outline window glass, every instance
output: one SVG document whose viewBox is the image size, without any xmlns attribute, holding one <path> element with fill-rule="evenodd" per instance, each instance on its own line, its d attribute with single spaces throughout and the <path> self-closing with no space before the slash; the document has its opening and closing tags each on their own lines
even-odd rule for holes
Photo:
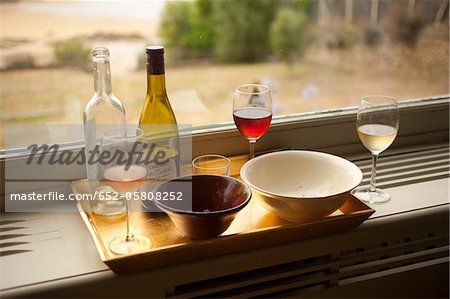
<svg viewBox="0 0 450 299">
<path fill-rule="evenodd" d="M 163 44 L 166 48 L 166 77 L 170 100 L 179 123 L 197 126 L 232 121 L 232 94 L 237 85 L 256 82 L 267 85 L 272 89 L 274 116 L 346 107 L 357 105 L 360 97 L 369 94 L 387 94 L 402 100 L 449 94 L 449 62 L 448 1 L 438 0 L 308 0 L 193 0 L 189 1 L 5 1 L 0 3 L 1 15 L 0 93 L 1 121 L 5 124 L 63 123 L 76 124 L 82 122 L 82 112 L 93 91 L 90 51 L 94 46 L 105 46 L 110 49 L 113 92 L 125 103 L 128 123 L 137 123 L 146 93 L 145 46 L 149 44 Z M 3 139 L 5 128 L 0 126 L 0 135 Z M 29 144 L 30 140 L 18 140 L 17 143 Z"/>
</svg>

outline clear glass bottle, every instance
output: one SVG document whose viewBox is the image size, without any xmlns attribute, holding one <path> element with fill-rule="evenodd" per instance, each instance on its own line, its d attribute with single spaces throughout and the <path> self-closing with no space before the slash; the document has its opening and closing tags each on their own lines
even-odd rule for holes
<svg viewBox="0 0 450 299">
<path fill-rule="evenodd" d="M 88 103 L 85 109 L 83 118 L 86 144 L 85 150 L 86 158 L 90 158 L 95 152 L 95 146 L 99 147 L 103 133 L 111 129 L 111 127 L 125 124 L 125 110 L 123 105 L 119 99 L 112 93 L 109 50 L 104 47 L 97 47 L 92 50 L 94 85 L 94 94 Z M 99 215 L 108 216 L 118 215 L 125 212 L 124 200 L 108 200 L 106 196 L 97 196 L 91 203 L 91 207 L 94 212 Z M 102 192 L 110 191 L 101 181 L 98 163 L 86 163 L 86 169 L 90 192 L 98 195 Z"/>
<path fill-rule="evenodd" d="M 147 75 L 147 92 L 144 105 L 140 117 L 139 126 L 144 132 L 145 142 L 150 145 L 146 148 L 153 148 L 153 155 L 158 152 L 164 152 L 164 163 L 152 163 L 147 167 L 148 177 L 148 182 L 141 189 L 147 192 L 153 191 L 160 183 L 176 177 L 180 175 L 179 142 L 179 136 L 177 122 L 166 91 L 165 79 L 164 48 L 161 46 L 147 46 L 146 51 Z M 156 208 L 152 202 L 147 200 L 142 202 L 143 206 L 148 210 L 155 210 Z"/>
</svg>

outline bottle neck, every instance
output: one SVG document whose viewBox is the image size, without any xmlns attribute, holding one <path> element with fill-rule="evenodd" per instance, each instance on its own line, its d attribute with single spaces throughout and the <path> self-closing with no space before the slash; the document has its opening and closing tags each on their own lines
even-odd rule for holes
<svg viewBox="0 0 450 299">
<path fill-rule="evenodd" d="M 161 96 L 166 94 L 165 75 L 164 73 L 160 74 L 156 74 L 158 75 L 152 74 L 147 74 L 147 95 L 150 95 Z"/>
<path fill-rule="evenodd" d="M 110 94 L 112 90 L 111 83 L 111 76 L 109 59 L 96 59 L 98 60 L 94 60 L 94 89 L 97 94 Z"/>
</svg>

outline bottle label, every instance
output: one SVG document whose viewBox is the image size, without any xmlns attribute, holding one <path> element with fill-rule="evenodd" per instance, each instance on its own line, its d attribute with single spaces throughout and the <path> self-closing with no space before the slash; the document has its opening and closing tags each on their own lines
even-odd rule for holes
<svg viewBox="0 0 450 299">
<path fill-rule="evenodd" d="M 150 163 L 147 167 L 147 180 L 145 184 L 140 188 L 140 192 L 148 194 L 154 193 L 157 188 L 163 183 L 174 178 L 178 177 L 180 173 L 179 160 L 179 154 L 177 150 L 170 147 L 165 147 L 157 146 L 152 150 L 157 153 L 165 152 L 165 159 L 163 163 L 154 162 Z M 145 209 L 151 211 L 160 211 L 152 201 L 153 200 L 143 200 L 142 204 Z M 152 196 L 147 196 L 148 198 Z"/>
</svg>

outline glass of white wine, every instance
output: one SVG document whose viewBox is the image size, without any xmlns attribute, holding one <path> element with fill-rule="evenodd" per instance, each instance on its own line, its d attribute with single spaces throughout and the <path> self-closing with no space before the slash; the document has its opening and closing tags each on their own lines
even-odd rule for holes
<svg viewBox="0 0 450 299">
<path fill-rule="evenodd" d="M 359 187 L 352 191 L 352 194 L 362 201 L 373 203 L 380 203 L 389 201 L 391 197 L 389 193 L 376 187 L 376 165 L 379 154 L 388 148 L 396 138 L 399 126 L 399 113 L 397 101 L 393 97 L 378 95 L 362 97 L 357 115 L 357 131 L 360 139 L 363 144 L 372 154 L 372 169 L 370 187 Z"/>
</svg>

